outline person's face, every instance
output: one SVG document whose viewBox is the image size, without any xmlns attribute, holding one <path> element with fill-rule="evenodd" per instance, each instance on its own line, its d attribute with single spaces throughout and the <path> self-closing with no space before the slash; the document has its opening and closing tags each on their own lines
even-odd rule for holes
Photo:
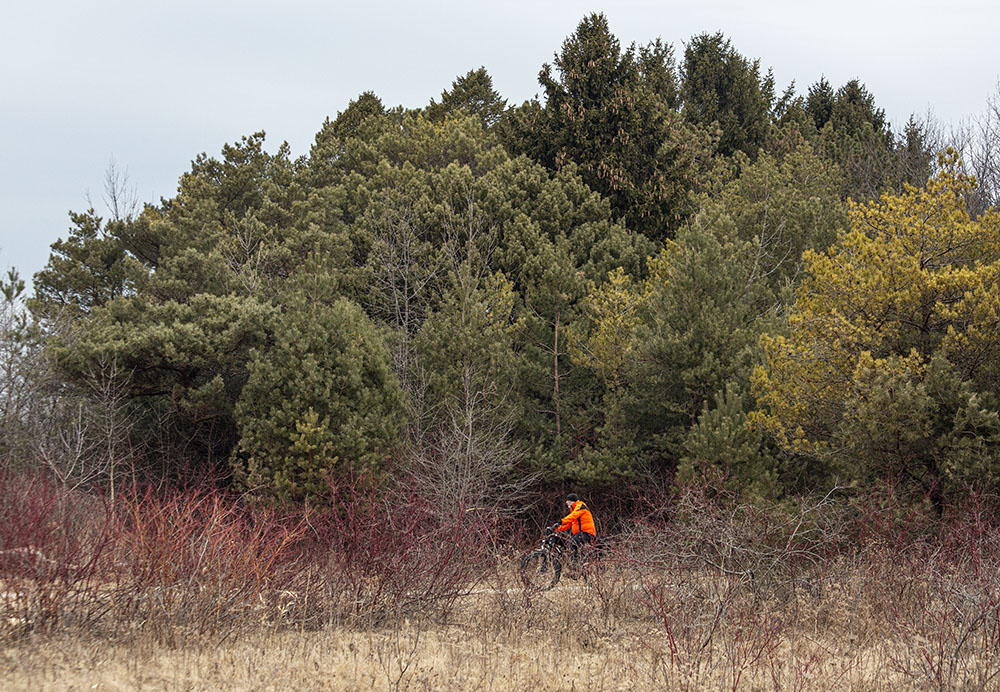
<svg viewBox="0 0 1000 692">
<path fill-rule="evenodd" d="M 568 500 L 564 503 L 572 510 L 573 502 Z"/>
</svg>

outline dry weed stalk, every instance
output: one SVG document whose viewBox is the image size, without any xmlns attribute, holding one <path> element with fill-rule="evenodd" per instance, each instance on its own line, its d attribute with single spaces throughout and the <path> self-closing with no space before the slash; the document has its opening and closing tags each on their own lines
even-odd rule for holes
<svg viewBox="0 0 1000 692">
<path fill-rule="evenodd" d="M 964 508 L 933 524 L 880 500 L 857 498 L 848 512 L 830 496 L 795 506 L 751 507 L 694 488 L 650 512 L 617 542 L 599 569 L 542 594 L 524 593 L 510 553 L 495 551 L 496 536 L 507 531 L 484 513 L 445 514 L 417 494 L 382 497 L 368 486 L 346 482 L 334 488 L 338 500 L 329 510 L 285 513 L 244 505 L 236 498 L 210 490 L 165 494 L 145 490 L 119 493 L 115 511 L 92 496 L 8 475 L 1 478 L 3 524 L 0 530 L 1 635 L 10 653 L 0 666 L 0 688 L 23 689 L 42 672 L 63 685 L 100 683 L 72 660 L 97 656 L 129 663 L 122 675 L 135 681 L 170 650 L 173 664 L 160 670 L 164 688 L 182 687 L 179 670 L 207 675 L 200 687 L 226 690 L 248 665 L 267 670 L 288 686 L 306 689 L 565 689 L 569 687 L 648 689 L 798 690 L 992 689 L 1000 682 L 1000 530 L 995 499 L 972 496 Z"/>
</svg>

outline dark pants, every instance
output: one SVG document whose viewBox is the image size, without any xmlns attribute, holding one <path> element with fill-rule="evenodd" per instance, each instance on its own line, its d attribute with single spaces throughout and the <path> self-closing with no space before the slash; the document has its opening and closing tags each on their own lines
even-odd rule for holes
<svg viewBox="0 0 1000 692">
<path fill-rule="evenodd" d="M 572 550 L 572 557 L 574 561 L 577 560 L 580 547 L 594 542 L 595 538 L 593 535 L 584 531 L 581 531 L 576 534 L 571 534 L 569 537 L 569 544 Z"/>
</svg>

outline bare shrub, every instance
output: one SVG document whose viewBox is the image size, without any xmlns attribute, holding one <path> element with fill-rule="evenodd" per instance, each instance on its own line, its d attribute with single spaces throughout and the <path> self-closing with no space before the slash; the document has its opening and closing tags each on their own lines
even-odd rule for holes
<svg viewBox="0 0 1000 692">
<path fill-rule="evenodd" d="M 441 513 L 435 504 L 412 492 L 382 496 L 368 484 L 349 480 L 332 486 L 332 510 L 310 519 L 311 543 L 307 551 L 314 563 L 319 584 L 324 585 L 320 597 L 326 604 L 323 615 L 327 623 L 348 621 L 360 625 L 382 625 L 425 614 L 447 615 L 459 597 L 470 592 L 495 566 L 494 540 L 501 527 L 496 516 L 477 512 Z"/>
<path fill-rule="evenodd" d="M 834 502 L 835 489 L 818 500 L 804 500 L 795 504 L 769 506 L 737 501 L 705 484 L 691 484 L 681 489 L 676 499 L 655 501 L 648 514 L 627 533 L 627 541 L 633 551 L 632 559 L 639 565 L 682 572 L 706 572 L 735 580 L 734 588 L 747 589 L 758 600 L 777 595 L 787 598 L 794 596 L 797 589 L 811 584 L 810 577 L 821 571 L 829 559 L 844 543 L 844 528 Z"/>
<path fill-rule="evenodd" d="M 503 531 L 495 516 L 476 512 L 442 515 L 430 502 L 414 494 L 383 497 L 370 486 L 339 487 L 330 510 L 298 508 L 285 511 L 243 504 L 238 498 L 210 487 L 168 492 L 136 487 L 120 493 L 113 504 L 42 478 L 28 479 L 7 474 L 0 476 L 0 520 L 0 579 L 5 620 L 23 629 L 53 631 L 57 627 L 86 627 L 126 635 L 138 626 L 161 642 L 172 643 L 186 636 L 224 638 L 253 627 L 317 626 L 331 623 L 370 627 L 392 626 L 407 619 L 418 621 L 446 617 L 460 597 L 468 594 L 497 568 L 496 536 Z"/>
<path fill-rule="evenodd" d="M 336 660 L 341 668 L 324 683 L 344 688 L 433 689 L 449 681 L 466 688 L 616 687 L 689 690 L 994 689 L 1000 679 L 1000 524 L 997 498 L 974 494 L 939 520 L 932 510 L 901 503 L 887 491 L 835 495 L 754 507 L 697 485 L 670 497 L 652 498 L 646 512 L 609 548 L 599 567 L 541 594 L 524 591 L 517 575 L 515 543 L 502 547 L 513 531 L 496 515 L 478 512 L 446 513 L 415 491 L 386 494 L 369 481 L 347 478 L 333 485 L 330 505 L 322 509 L 260 507 L 212 487 L 166 490 L 135 488 L 119 493 L 113 506 L 106 496 L 70 491 L 49 479 L 0 475 L 0 634 L 11 652 L 60 651 L 66 642 L 101 641 L 152 660 L 165 651 L 231 651 L 238 668 L 246 656 L 278 656 L 269 664 L 295 687 L 315 670 L 295 663 L 307 642 L 325 642 L 315 660 Z M 7 658 L 27 679 L 38 680 L 38 671 Z M 222 675 L 205 689 L 224 689 L 228 680 Z M 209 665 L 204 655 L 189 665 Z"/>
<path fill-rule="evenodd" d="M 881 596 L 885 606 L 883 628 L 888 634 L 887 656 L 890 666 L 913 684 L 929 689 L 941 690 L 988 689 L 996 685 L 1000 670 L 996 655 L 1000 647 L 1000 528 L 995 511 L 996 500 L 972 492 L 963 504 L 954 508 L 951 514 L 936 527 L 938 534 L 931 539 L 920 536 L 888 553 L 886 557 L 901 578 L 889 581 L 891 592 L 877 584 L 872 585 L 872 595 Z"/>
<path fill-rule="evenodd" d="M 110 579 L 113 586 L 117 616 L 126 623 L 140 621 L 159 629 L 160 637 L 169 642 L 178 627 L 199 635 L 227 634 L 249 622 L 266 622 L 280 616 L 285 609 L 275 597 L 276 592 L 286 589 L 289 576 L 295 576 L 294 549 L 306 533 L 309 514 L 295 513 L 282 514 L 267 508 L 245 506 L 232 497 L 213 489 L 198 489 L 163 495 L 151 489 L 132 489 L 122 500 L 116 516 L 115 563 Z"/>
<path fill-rule="evenodd" d="M 0 474 L 0 582 L 4 621 L 12 630 L 48 632 L 65 625 L 79 626 L 92 623 L 102 615 L 99 576 L 106 563 L 111 545 L 111 529 L 105 509 L 96 499 L 66 489 L 44 477 L 32 477 L 5 472 Z"/>
</svg>

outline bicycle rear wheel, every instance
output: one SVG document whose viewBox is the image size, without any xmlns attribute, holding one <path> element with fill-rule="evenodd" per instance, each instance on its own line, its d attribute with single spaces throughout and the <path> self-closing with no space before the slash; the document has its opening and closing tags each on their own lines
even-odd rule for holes
<svg viewBox="0 0 1000 692">
<path fill-rule="evenodd" d="M 540 591 L 552 588 L 559 580 L 561 573 L 561 563 L 556 557 L 543 550 L 536 550 L 522 557 L 521 566 L 521 577 L 526 588 L 533 591 Z"/>
</svg>

